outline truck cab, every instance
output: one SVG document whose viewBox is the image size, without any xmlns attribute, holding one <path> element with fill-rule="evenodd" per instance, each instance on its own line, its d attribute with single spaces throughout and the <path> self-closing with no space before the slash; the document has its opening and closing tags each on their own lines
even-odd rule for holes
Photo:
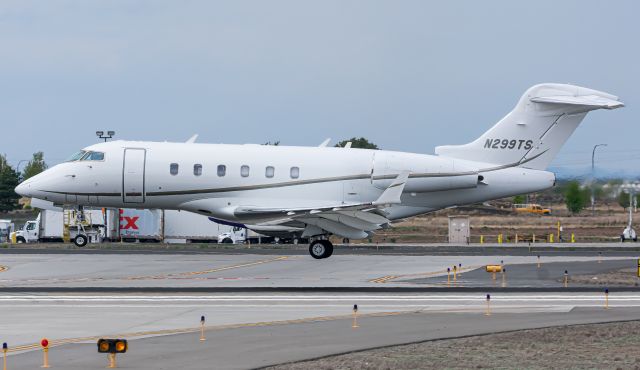
<svg viewBox="0 0 640 370">
<path fill-rule="evenodd" d="M 32 221 L 28 221 L 24 224 L 23 228 L 15 232 L 15 239 L 16 243 L 33 243 L 39 241 L 39 223 L 40 217 L 36 218 L 38 219 Z"/>
</svg>

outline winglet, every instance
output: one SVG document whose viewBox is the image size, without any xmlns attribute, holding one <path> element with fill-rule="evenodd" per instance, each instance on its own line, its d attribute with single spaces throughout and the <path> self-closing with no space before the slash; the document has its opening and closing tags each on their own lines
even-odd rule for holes
<svg viewBox="0 0 640 370">
<path fill-rule="evenodd" d="M 377 200 L 372 203 L 374 205 L 397 204 L 401 203 L 401 196 L 404 188 L 408 179 L 410 172 L 408 171 L 402 171 L 383 193 L 380 196 Z"/>
<path fill-rule="evenodd" d="M 326 140 L 321 143 L 318 147 L 327 147 L 331 140 L 331 138 L 327 138 Z"/>
<path fill-rule="evenodd" d="M 194 134 L 193 136 L 188 139 L 185 143 L 195 143 L 196 139 L 197 141 L 198 135 L 199 134 Z"/>
</svg>

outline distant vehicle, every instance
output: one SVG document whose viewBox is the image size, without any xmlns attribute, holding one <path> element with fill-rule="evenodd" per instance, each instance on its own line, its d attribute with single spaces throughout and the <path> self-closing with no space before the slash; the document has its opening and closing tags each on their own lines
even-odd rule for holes
<svg viewBox="0 0 640 370">
<path fill-rule="evenodd" d="M 253 244 L 266 243 L 270 243 L 274 242 L 278 240 L 278 238 L 266 236 L 257 233 L 251 230 L 242 227 L 234 226 L 230 231 L 220 234 L 217 239 L 218 243 L 229 244 L 242 244 L 246 243 Z"/>
<path fill-rule="evenodd" d="M 517 214 L 518 213 L 530 213 L 544 215 L 550 215 L 551 213 L 551 209 L 549 208 L 545 208 L 538 204 L 513 204 L 513 207 Z"/>
<path fill-rule="evenodd" d="M 309 253 L 313 258 L 322 259 L 333 255 L 331 236 L 350 239 L 368 239 L 377 231 L 390 227 L 393 221 L 452 207 L 540 191 L 554 186 L 556 179 L 553 173 L 545 170 L 589 111 L 624 107 L 617 97 L 597 90 L 563 84 L 539 84 L 528 89 L 521 97 L 512 111 L 478 138 L 468 144 L 437 146 L 434 155 L 366 149 L 327 147 L 327 140 L 318 147 L 255 145 L 197 144 L 191 139 L 184 143 L 137 141 L 112 141 L 92 145 L 79 151 L 66 161 L 22 182 L 14 191 L 23 196 L 42 199 L 70 207 L 90 207 L 168 209 L 195 212 L 263 233 L 265 227 L 277 232 L 299 232 L 301 237 L 310 238 Z M 455 97 L 440 96 L 463 110 L 466 104 Z M 383 129 L 391 135 L 403 134 L 390 122 Z M 472 93 L 483 95 L 493 93 L 483 86 Z"/>
<path fill-rule="evenodd" d="M 31 221 L 27 221 L 21 229 L 12 233 L 12 239 L 17 243 L 60 242 L 64 240 L 65 226 L 65 218 L 68 218 L 66 222 L 69 226 L 69 239 L 79 246 L 85 246 L 89 241 L 97 242 L 102 240 L 105 235 L 104 226 L 104 217 L 101 210 L 90 210 L 86 209 L 82 219 L 77 219 L 72 211 L 63 212 L 51 210 L 42 210 L 36 219 Z"/>
<path fill-rule="evenodd" d="M 4 242 L 9 240 L 9 236 L 13 233 L 14 225 L 11 220 L 1 219 L 0 220 L 0 243 Z"/>
<path fill-rule="evenodd" d="M 65 218 L 67 218 L 66 222 L 69 226 L 69 239 L 79 246 L 83 246 L 90 242 L 99 242 L 104 238 L 105 234 L 104 216 L 101 210 L 84 210 L 82 218 L 76 218 L 73 211 L 62 212 L 43 209 L 35 220 L 27 221 L 22 228 L 12 234 L 11 239 L 18 243 L 58 242 L 62 242 L 65 238 Z"/>
</svg>

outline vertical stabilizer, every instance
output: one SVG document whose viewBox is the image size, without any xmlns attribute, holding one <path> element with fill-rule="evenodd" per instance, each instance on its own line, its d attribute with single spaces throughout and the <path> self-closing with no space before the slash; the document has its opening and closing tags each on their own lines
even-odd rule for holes
<svg viewBox="0 0 640 370">
<path fill-rule="evenodd" d="M 616 96 L 595 90 L 566 84 L 541 84 L 532 87 L 526 91 L 512 111 L 475 141 L 464 145 L 436 146 L 436 154 L 448 157 L 503 165 L 512 164 L 534 169 L 546 169 L 562 146 L 584 118 L 589 111 L 600 109 L 614 109 L 624 106 Z"/>
</svg>

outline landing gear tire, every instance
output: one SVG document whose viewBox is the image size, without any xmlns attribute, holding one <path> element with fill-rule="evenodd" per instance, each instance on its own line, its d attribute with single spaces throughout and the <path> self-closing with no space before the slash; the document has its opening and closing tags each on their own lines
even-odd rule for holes
<svg viewBox="0 0 640 370">
<path fill-rule="evenodd" d="M 74 239 L 74 244 L 78 247 L 84 247 L 88 243 L 88 239 L 86 235 L 82 234 L 78 234 Z"/>
<path fill-rule="evenodd" d="M 311 256 L 316 259 L 320 259 L 327 258 L 331 256 L 333 252 L 333 245 L 327 240 L 316 240 L 310 244 L 309 251 Z"/>
</svg>

